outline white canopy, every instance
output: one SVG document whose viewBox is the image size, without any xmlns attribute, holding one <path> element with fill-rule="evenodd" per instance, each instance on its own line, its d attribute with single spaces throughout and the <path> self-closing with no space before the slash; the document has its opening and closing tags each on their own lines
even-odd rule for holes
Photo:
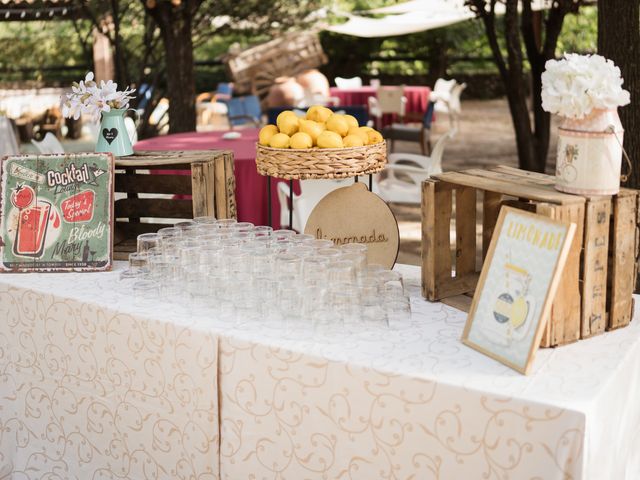
<svg viewBox="0 0 640 480">
<path fill-rule="evenodd" d="M 464 4 L 466 0 L 411 0 L 403 3 L 371 10 L 361 13 L 374 14 L 387 14 L 381 18 L 371 18 L 358 15 L 346 14 L 348 21 L 344 24 L 328 26 L 327 30 L 343 34 L 367 38 L 394 36 L 408 34 L 437 28 L 457 23 L 473 18 L 475 14 Z M 540 10 L 546 8 L 551 4 L 550 0 L 534 0 L 532 6 L 534 10 Z M 499 3 L 496 7 L 496 12 L 500 14 L 504 13 L 504 5 Z"/>
</svg>

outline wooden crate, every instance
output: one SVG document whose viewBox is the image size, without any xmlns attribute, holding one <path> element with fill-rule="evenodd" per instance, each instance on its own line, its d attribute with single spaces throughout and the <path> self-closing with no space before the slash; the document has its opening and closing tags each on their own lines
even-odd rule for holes
<svg viewBox="0 0 640 480">
<path fill-rule="evenodd" d="M 139 234 L 156 231 L 184 219 L 189 219 L 200 216 L 214 216 L 218 218 L 236 218 L 235 185 L 233 154 L 228 151 L 187 151 L 183 152 L 143 152 L 115 161 L 115 213 L 114 260 L 126 260 L 129 253 L 136 250 L 136 239 Z M 161 173 L 174 170 L 191 171 L 188 175 L 166 174 Z"/>
<path fill-rule="evenodd" d="M 423 183 L 423 266 L 422 275 L 423 295 L 431 301 L 442 300 L 459 308 L 467 309 L 475 289 L 481 265 L 489 245 L 501 205 L 507 204 L 553 218 L 576 223 L 577 229 L 541 346 L 559 345 L 628 325 L 632 315 L 638 241 L 636 230 L 638 219 L 638 191 L 622 189 L 619 195 L 591 197 L 564 194 L 555 190 L 552 176 L 505 167 L 495 167 L 487 170 L 471 170 L 441 174 Z M 477 192 L 482 192 L 482 211 L 481 254 L 476 247 Z M 450 234 L 452 218 L 455 222 L 455 244 L 452 249 Z"/>
</svg>

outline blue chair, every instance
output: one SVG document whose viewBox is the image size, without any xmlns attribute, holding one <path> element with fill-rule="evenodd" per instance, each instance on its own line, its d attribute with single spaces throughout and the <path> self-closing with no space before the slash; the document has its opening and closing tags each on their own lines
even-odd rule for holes
<svg viewBox="0 0 640 480">
<path fill-rule="evenodd" d="M 234 97 L 222 102 L 227 105 L 228 111 L 228 118 L 231 129 L 232 127 L 252 123 L 258 128 L 262 123 L 262 112 L 259 99 L 254 95 L 246 95 L 248 96 Z"/>
<path fill-rule="evenodd" d="M 365 106 L 355 105 L 357 106 L 329 106 L 328 108 L 335 112 L 340 112 L 354 116 L 357 120 L 359 125 L 366 126 L 368 122 L 369 118 L 368 112 Z M 274 107 L 267 110 L 268 123 L 275 125 L 278 114 L 285 110 L 293 110 L 295 107 Z"/>
<path fill-rule="evenodd" d="M 431 148 L 430 133 L 434 110 L 435 102 L 430 101 L 422 119 L 422 125 L 418 127 L 401 124 L 394 124 L 383 128 L 381 133 L 385 139 L 390 141 L 390 151 L 393 152 L 396 140 L 420 143 L 422 154 L 427 155 L 431 154 Z"/>
</svg>

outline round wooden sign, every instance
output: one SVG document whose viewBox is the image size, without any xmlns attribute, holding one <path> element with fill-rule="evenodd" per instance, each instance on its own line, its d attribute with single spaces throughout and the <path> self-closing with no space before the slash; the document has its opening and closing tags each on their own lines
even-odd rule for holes
<svg viewBox="0 0 640 480">
<path fill-rule="evenodd" d="M 369 191 L 364 183 L 355 183 L 350 186 L 337 189 L 325 196 L 317 205 L 312 212 L 306 224 L 305 233 L 313 235 L 319 239 L 330 239 L 337 245 L 348 243 L 362 243 L 368 246 L 368 262 L 372 264 L 380 264 L 388 268 L 392 268 L 396 261 L 399 249 L 399 233 L 397 221 L 387 204 L 379 197 Z"/>
</svg>

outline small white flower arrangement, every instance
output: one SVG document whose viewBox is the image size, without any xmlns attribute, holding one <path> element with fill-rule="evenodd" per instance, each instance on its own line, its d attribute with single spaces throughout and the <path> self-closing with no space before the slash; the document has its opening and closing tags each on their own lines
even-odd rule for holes
<svg viewBox="0 0 640 480">
<path fill-rule="evenodd" d="M 103 112 L 108 112 L 112 109 L 128 109 L 130 100 L 134 98 L 133 94 L 136 90 L 127 88 L 123 91 L 117 91 L 117 84 L 110 80 L 98 83 L 94 81 L 94 76 L 93 72 L 88 72 L 84 80 L 78 83 L 74 82 L 72 86 L 72 92 L 66 95 L 66 99 L 62 103 L 62 112 L 64 117 L 68 118 L 79 119 L 81 115 L 87 115 L 97 122 Z"/>
<path fill-rule="evenodd" d="M 607 110 L 630 104 L 630 93 L 622 88 L 623 81 L 620 70 L 612 61 L 598 55 L 565 54 L 561 60 L 548 60 L 545 65 L 546 71 L 541 75 L 542 85 L 542 106 L 544 110 L 567 118 L 582 119 L 596 109 Z"/>
</svg>

